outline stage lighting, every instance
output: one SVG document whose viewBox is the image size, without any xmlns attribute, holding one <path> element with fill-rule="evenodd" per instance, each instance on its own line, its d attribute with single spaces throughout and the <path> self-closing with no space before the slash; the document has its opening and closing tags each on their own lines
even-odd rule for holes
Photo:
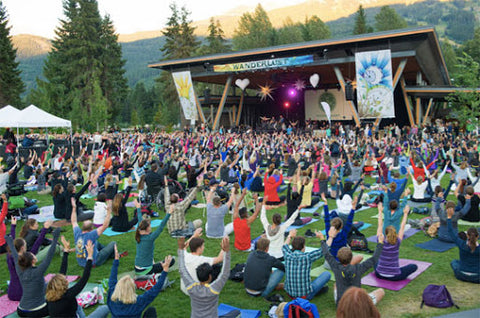
<svg viewBox="0 0 480 318">
<path fill-rule="evenodd" d="M 289 108 L 290 107 L 290 103 L 289 102 L 285 102 L 284 105 L 285 108 Z"/>
<path fill-rule="evenodd" d="M 288 91 L 288 95 L 291 97 L 295 97 L 297 92 L 296 91 L 294 88 L 290 88 Z"/>
</svg>

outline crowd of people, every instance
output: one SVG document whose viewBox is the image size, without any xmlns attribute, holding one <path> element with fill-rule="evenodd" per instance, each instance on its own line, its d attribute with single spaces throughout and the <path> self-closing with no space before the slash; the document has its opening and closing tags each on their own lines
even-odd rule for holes
<svg viewBox="0 0 480 318">
<path fill-rule="evenodd" d="M 20 301 L 17 312 L 20 317 L 86 317 L 75 299 L 87 282 L 92 270 L 113 259 L 106 303 L 93 312 L 89 317 L 157 317 L 156 308 L 149 306 L 164 286 L 169 271 L 177 262 L 181 278 L 181 290 L 191 298 L 191 317 L 217 317 L 218 298 L 230 274 L 231 248 L 246 252 L 243 282 L 246 295 L 280 303 L 284 299 L 274 290 L 284 290 L 290 297 L 310 300 L 326 292 L 332 274 L 327 270 L 311 281 L 310 274 L 313 262 L 322 258 L 335 277 L 334 294 L 338 317 L 352 317 L 352 311 L 363 312 L 365 317 L 380 316 L 375 306 L 386 294 L 381 288 L 368 293 L 361 289 L 361 276 L 372 268 L 379 279 L 395 281 L 404 279 L 417 270 L 416 265 L 399 266 L 399 251 L 406 229 L 413 226 L 435 231 L 439 240 L 456 243 L 460 259 L 450 261 L 456 279 L 480 284 L 480 254 L 478 230 L 473 226 L 466 233 L 458 232 L 458 221 L 480 222 L 480 167 L 478 129 L 463 131 L 441 124 L 424 127 L 400 128 L 394 124 L 381 130 L 374 127 L 347 127 L 337 122 L 318 135 L 308 121 L 304 130 L 282 119 L 261 118 L 266 132 L 256 132 L 249 128 L 211 132 L 203 127 L 173 132 L 116 132 L 74 135 L 71 141 L 80 147 L 76 153 L 69 147 L 54 147 L 52 143 L 41 154 L 31 150 L 28 156 L 19 158 L 15 138 L 10 134 L 4 136 L 6 144 L 5 164 L 0 179 L 6 181 L 7 190 L 19 184 L 43 195 L 51 194 L 54 217 L 72 226 L 74 238 L 73 247 L 55 228 L 52 240 L 45 237 L 51 232 L 52 222 L 46 221 L 40 231 L 38 222 L 27 218 L 39 209 L 24 208 L 20 215 L 27 219 L 19 235 L 15 231 L 17 220 L 12 216 L 9 235 L 5 224 L 10 200 L 4 193 L 0 224 L 0 251 L 8 252 L 7 261 L 10 277 L 8 298 Z M 362 226 L 355 219 L 355 212 L 368 204 L 378 207 L 377 245 L 373 256 L 365 260 L 360 255 L 353 255 L 347 239 L 349 232 Z M 119 253 L 115 241 L 103 246 L 98 240 L 109 226 L 115 232 L 127 232 L 135 228 L 136 253 L 133 268 L 135 275 L 117 279 L 119 261 L 126 253 Z M 321 241 L 321 248 L 307 251 L 304 237 L 295 230 L 286 231 L 290 225 L 300 226 L 311 222 L 300 210 L 322 206 L 325 231 L 309 233 Z M 166 226 L 171 238 L 178 240 L 177 258 L 166 255 L 164 261 L 155 263 L 153 256 L 156 240 Z M 70 288 L 66 279 L 68 255 L 73 252 L 84 272 L 79 281 Z M 43 277 L 56 251 L 63 254 L 60 272 L 46 286 Z M 216 257 L 204 256 L 203 231 L 208 238 L 221 240 L 221 249 Z M 155 276 L 157 284 L 140 296 L 136 295 L 135 279 Z M 205 205 L 206 214 L 189 222 L 185 215 L 192 205 Z M 251 224 L 260 221 L 265 232 L 252 247 Z M 152 230 L 151 217 L 159 216 L 151 210 L 152 205 L 166 211 L 160 225 Z M 408 217 L 411 212 L 425 212 L 429 216 L 419 222 Z M 82 195 L 95 199 L 95 205 L 91 211 L 82 201 Z M 134 213 L 128 213 L 127 202 L 134 191 L 138 197 L 133 201 Z M 23 167 L 24 182 L 17 176 Z M 224 317 L 236 317 L 236 311 Z M 407 184 L 410 180 L 413 192 Z"/>
</svg>

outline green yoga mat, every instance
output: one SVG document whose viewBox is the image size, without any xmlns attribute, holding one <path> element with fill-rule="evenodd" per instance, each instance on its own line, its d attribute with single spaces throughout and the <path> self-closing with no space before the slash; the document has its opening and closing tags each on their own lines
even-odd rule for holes
<svg viewBox="0 0 480 318">
<path fill-rule="evenodd" d="M 321 266 L 311 269 L 310 276 L 313 277 L 317 277 L 321 274 L 326 271 L 328 271 L 331 273 L 331 277 L 330 279 L 331 281 L 335 281 L 335 277 L 332 271 L 331 270 L 327 270 L 324 266 L 324 264 L 321 265 Z M 364 256 L 362 262 L 372 257 L 374 255 L 370 254 L 367 254 L 355 252 L 353 252 L 353 256 L 358 255 Z"/>
<path fill-rule="evenodd" d="M 463 220 L 459 219 L 461 220 L 458 220 L 458 225 L 470 226 L 475 227 L 480 227 L 480 222 L 471 222 Z"/>
</svg>

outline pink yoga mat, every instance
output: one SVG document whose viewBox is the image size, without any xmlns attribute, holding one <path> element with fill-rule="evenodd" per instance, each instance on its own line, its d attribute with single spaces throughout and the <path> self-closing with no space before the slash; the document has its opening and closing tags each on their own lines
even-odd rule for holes
<svg viewBox="0 0 480 318">
<path fill-rule="evenodd" d="M 73 282 L 80 278 L 80 276 L 76 275 L 67 275 L 66 278 L 69 283 Z M 45 281 L 48 282 L 56 275 L 51 273 L 45 276 Z"/>
<path fill-rule="evenodd" d="M 19 304 L 19 301 L 12 301 L 8 299 L 8 295 L 4 295 L 0 297 L 0 317 L 4 317 L 9 315 L 15 312 L 16 311 Z"/>
<path fill-rule="evenodd" d="M 400 290 L 405 287 L 408 283 L 414 279 L 427 269 L 427 268 L 433 264 L 431 263 L 414 260 L 406 259 L 399 259 L 399 263 L 400 267 L 410 264 L 416 264 L 418 267 L 417 271 L 411 274 L 407 279 L 400 281 L 390 281 L 377 278 L 373 271 L 361 279 L 361 283 L 365 285 L 376 287 L 383 288 L 396 291 Z"/>
<path fill-rule="evenodd" d="M 420 231 L 419 229 L 411 228 L 404 232 L 404 236 L 403 238 L 404 240 L 417 233 Z M 369 238 L 368 236 L 367 241 L 375 243 L 377 243 L 377 236 L 375 235 L 370 237 Z"/>
</svg>

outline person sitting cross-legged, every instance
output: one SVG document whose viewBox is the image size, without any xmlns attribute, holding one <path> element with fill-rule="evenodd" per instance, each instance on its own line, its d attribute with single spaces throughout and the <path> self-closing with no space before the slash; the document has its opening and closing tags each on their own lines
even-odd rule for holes
<svg viewBox="0 0 480 318">
<path fill-rule="evenodd" d="M 245 288 L 248 295 L 255 296 L 261 296 L 265 298 L 277 287 L 283 288 L 283 284 L 280 284 L 285 272 L 285 267 L 280 260 L 268 254 L 270 242 L 267 238 L 260 238 L 257 243 L 257 249 L 249 254 L 245 267 L 244 280 Z M 272 272 L 273 267 L 277 268 Z"/>
<path fill-rule="evenodd" d="M 179 270 L 181 277 L 185 284 L 191 301 L 191 318 L 218 317 L 218 305 L 219 295 L 225 284 L 229 276 L 230 270 L 230 251 L 229 240 L 228 236 L 223 238 L 221 245 L 224 255 L 222 270 L 220 274 L 216 280 L 212 281 L 212 275 L 213 271 L 212 266 L 207 263 L 202 264 L 197 267 L 196 271 L 199 282 L 195 282 L 189 273 L 185 265 L 184 254 L 185 244 L 185 240 L 183 237 L 178 239 L 178 252 Z M 239 312 L 235 317 L 237 317 Z"/>
<path fill-rule="evenodd" d="M 283 251 L 285 260 L 285 270 L 286 275 L 285 282 L 285 291 L 292 297 L 300 297 L 309 300 L 322 291 L 326 291 L 327 288 L 323 289 L 330 279 L 331 275 L 328 271 L 321 274 L 312 282 L 310 279 L 310 274 L 312 263 L 322 257 L 323 253 L 320 248 L 310 252 L 305 252 L 305 237 L 296 237 L 297 231 L 291 229 L 283 247 Z M 318 238 L 321 233 L 317 231 L 316 235 Z M 292 239 L 292 248 L 289 247 L 290 242 Z"/>
<path fill-rule="evenodd" d="M 248 212 L 246 207 L 240 208 L 239 207 L 245 196 L 247 192 L 247 188 L 244 188 L 240 198 L 235 205 L 233 216 L 233 225 L 235 237 L 234 245 L 236 249 L 242 251 L 246 251 L 250 250 L 251 246 L 251 238 L 250 225 L 254 222 L 258 215 L 262 206 L 258 199 L 258 195 L 254 193 L 255 204 L 256 202 L 255 211 L 251 216 L 248 216 Z"/>
</svg>

